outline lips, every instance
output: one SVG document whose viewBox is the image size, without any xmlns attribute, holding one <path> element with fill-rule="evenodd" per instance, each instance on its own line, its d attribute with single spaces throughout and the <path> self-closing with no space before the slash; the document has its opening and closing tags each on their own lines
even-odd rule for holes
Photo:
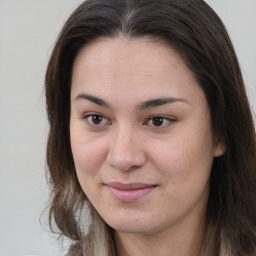
<svg viewBox="0 0 256 256">
<path fill-rule="evenodd" d="M 110 182 L 112 183 L 107 183 L 106 185 L 112 196 L 116 199 L 124 202 L 133 201 L 137 200 L 146 195 L 152 191 L 157 187 L 156 185 L 152 185 L 140 183 L 132 183 L 126 184 L 115 182 Z"/>
</svg>

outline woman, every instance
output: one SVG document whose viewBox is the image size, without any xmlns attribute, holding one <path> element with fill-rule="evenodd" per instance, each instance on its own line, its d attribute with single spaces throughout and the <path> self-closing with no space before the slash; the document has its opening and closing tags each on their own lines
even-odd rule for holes
<svg viewBox="0 0 256 256">
<path fill-rule="evenodd" d="M 77 8 L 63 27 L 52 53 L 46 75 L 46 90 L 47 108 L 50 127 L 47 151 L 47 156 L 52 192 L 50 211 L 50 225 L 56 224 L 56 232 L 75 241 L 68 255 L 177 255 L 205 256 L 228 255 L 256 256 L 256 158 L 255 130 L 238 62 L 224 25 L 214 11 L 203 0 L 87 0 Z M 85 219 L 90 211 L 90 222 Z"/>
</svg>

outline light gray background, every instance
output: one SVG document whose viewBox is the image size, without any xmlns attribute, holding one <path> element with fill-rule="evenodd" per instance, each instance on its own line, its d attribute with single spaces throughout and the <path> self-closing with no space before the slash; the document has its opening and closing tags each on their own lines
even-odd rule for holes
<svg viewBox="0 0 256 256">
<path fill-rule="evenodd" d="M 45 112 L 43 83 L 46 66 L 53 44 L 60 29 L 67 17 L 82 0 L 0 0 L 0 256 L 21 256 L 25 255 L 58 256 L 64 255 L 64 251 L 58 245 L 54 238 L 47 230 L 46 217 L 42 217 L 42 226 L 39 222 L 40 215 L 46 205 L 48 193 L 44 175 L 45 167 L 45 149 L 48 125 Z M 229 31 L 240 61 L 250 101 L 255 112 L 256 105 L 256 0 L 208 0 L 208 2 L 222 18 Z"/>
</svg>

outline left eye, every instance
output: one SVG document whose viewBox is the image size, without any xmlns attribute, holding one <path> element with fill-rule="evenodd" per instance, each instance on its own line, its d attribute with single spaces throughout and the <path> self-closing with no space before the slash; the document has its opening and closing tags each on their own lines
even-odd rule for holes
<svg viewBox="0 0 256 256">
<path fill-rule="evenodd" d="M 85 116 L 84 115 L 84 119 L 86 119 L 89 125 L 94 126 L 106 125 L 108 122 L 108 120 L 106 118 L 99 114 L 89 114 Z"/>
<path fill-rule="evenodd" d="M 163 127 L 167 126 L 173 121 L 175 120 L 172 119 L 167 117 L 161 116 L 154 116 L 150 118 L 147 121 L 147 125 L 155 127 Z"/>
</svg>

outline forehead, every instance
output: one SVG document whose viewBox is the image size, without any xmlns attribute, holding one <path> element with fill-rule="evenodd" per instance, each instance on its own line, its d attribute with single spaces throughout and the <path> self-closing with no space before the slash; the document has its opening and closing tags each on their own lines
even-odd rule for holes
<svg viewBox="0 0 256 256">
<path fill-rule="evenodd" d="M 143 61 L 149 61 L 159 59 L 165 60 L 169 62 L 173 61 L 172 64 L 174 65 L 183 61 L 178 53 L 173 49 L 165 43 L 154 39 L 149 37 L 135 38 L 128 38 L 120 36 L 116 38 L 100 38 L 84 46 L 80 51 L 75 61 L 75 65 L 82 58 L 87 57 L 88 62 L 99 61 L 107 58 L 116 63 L 120 63 L 124 64 L 124 62 L 132 61 L 134 65 L 134 63 L 142 61 L 141 57 L 143 55 L 148 56 Z M 169 58 L 170 51 L 172 54 L 172 59 Z M 150 50 L 150 56 L 148 54 Z"/>
<path fill-rule="evenodd" d="M 192 96 L 200 89 L 193 74 L 176 51 L 162 43 L 145 38 L 128 39 L 120 37 L 114 39 L 106 38 L 102 38 L 87 45 L 82 49 L 75 60 L 73 69 L 71 93 L 72 95 L 84 92 L 102 97 L 102 96 L 119 94 L 120 96 L 124 94 L 129 97 L 140 96 L 145 98 L 164 97 L 168 96 L 175 97 L 184 97 L 184 93 L 190 93 Z M 198 87 L 196 91 L 194 87 Z"/>
</svg>

